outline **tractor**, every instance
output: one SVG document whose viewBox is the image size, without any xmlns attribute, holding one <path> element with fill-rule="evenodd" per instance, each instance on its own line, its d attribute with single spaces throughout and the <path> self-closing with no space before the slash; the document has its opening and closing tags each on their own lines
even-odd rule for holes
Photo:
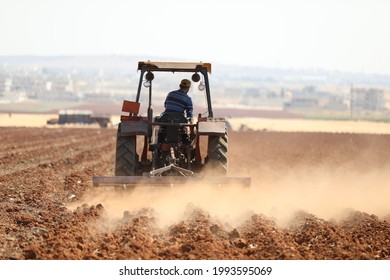
<svg viewBox="0 0 390 280">
<path fill-rule="evenodd" d="M 228 132 L 226 119 L 222 117 L 215 117 L 213 113 L 209 79 L 211 72 L 211 64 L 202 62 L 166 62 L 140 61 L 137 68 L 140 73 L 137 92 L 134 101 L 124 100 L 122 110 L 126 114 L 121 116 L 117 132 L 115 166 L 115 176 L 93 176 L 93 186 L 114 186 L 122 188 L 132 188 L 136 186 L 171 186 L 184 184 L 190 182 L 199 182 L 221 186 L 234 184 L 244 186 L 250 186 L 251 178 L 247 177 L 228 177 Z M 163 83 L 165 78 L 158 78 L 162 71 L 170 74 L 183 73 L 190 76 L 193 84 L 198 85 L 197 90 L 205 93 L 207 111 L 200 113 L 194 118 L 187 118 L 184 114 L 172 112 L 164 113 L 155 116 L 153 108 L 153 86 L 158 82 Z M 147 100 L 146 117 L 140 114 L 141 99 Z M 146 91 L 146 98 L 142 98 L 141 93 Z"/>
</svg>

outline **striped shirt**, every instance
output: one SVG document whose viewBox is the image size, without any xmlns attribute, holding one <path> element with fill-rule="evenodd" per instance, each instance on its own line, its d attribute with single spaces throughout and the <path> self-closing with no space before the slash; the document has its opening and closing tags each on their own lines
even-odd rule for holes
<svg viewBox="0 0 390 280">
<path fill-rule="evenodd" d="M 175 112 L 182 113 L 186 112 L 186 116 L 189 118 L 193 118 L 193 106 L 191 98 L 183 91 L 180 88 L 179 90 L 173 91 L 168 94 L 164 104 L 165 108 L 165 112 Z"/>
</svg>

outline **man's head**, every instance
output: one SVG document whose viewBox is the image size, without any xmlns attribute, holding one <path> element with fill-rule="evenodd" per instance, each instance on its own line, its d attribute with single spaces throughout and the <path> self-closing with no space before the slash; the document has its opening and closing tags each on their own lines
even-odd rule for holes
<svg viewBox="0 0 390 280">
<path fill-rule="evenodd" d="M 180 85 L 180 89 L 182 89 L 186 92 L 188 92 L 190 87 L 191 87 L 191 82 L 187 79 L 183 79 L 180 84 L 179 87 Z"/>
</svg>

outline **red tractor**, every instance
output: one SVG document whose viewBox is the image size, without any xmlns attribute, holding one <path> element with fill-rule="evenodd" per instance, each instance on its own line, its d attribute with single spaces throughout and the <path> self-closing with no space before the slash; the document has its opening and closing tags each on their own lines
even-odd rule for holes
<svg viewBox="0 0 390 280">
<path fill-rule="evenodd" d="M 225 118 L 214 117 L 213 113 L 208 75 L 211 74 L 211 64 L 200 62 L 162 62 L 140 61 L 137 66 L 140 73 L 138 88 L 135 101 L 124 101 L 122 111 L 129 114 L 122 117 L 118 127 L 116 149 L 115 176 L 107 177 L 93 177 L 94 186 L 111 185 L 125 187 L 132 187 L 138 185 L 173 185 L 202 180 L 202 182 L 221 185 L 234 184 L 249 186 L 251 179 L 247 177 L 228 177 L 228 133 Z M 176 73 L 181 72 L 190 73 L 193 83 L 199 83 L 198 89 L 205 92 L 207 107 L 206 115 L 199 114 L 195 119 L 189 119 L 179 113 L 164 113 L 158 116 L 154 116 L 152 107 L 153 87 L 154 83 L 161 82 L 157 77 L 160 72 Z M 142 88 L 147 89 L 148 101 L 147 117 L 139 115 Z M 207 137 L 207 154 L 202 158 L 200 137 Z M 143 145 L 141 154 L 137 153 L 137 137 L 143 137 Z"/>
</svg>

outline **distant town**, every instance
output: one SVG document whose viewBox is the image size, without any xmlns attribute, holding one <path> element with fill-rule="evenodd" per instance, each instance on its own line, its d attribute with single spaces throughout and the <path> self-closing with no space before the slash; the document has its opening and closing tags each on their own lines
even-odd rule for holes
<svg viewBox="0 0 390 280">
<path fill-rule="evenodd" d="M 359 119 L 368 119 L 386 121 L 390 121 L 390 76 L 359 73 L 350 73 L 312 69 L 274 69 L 214 64 L 210 78 L 214 108 L 238 108 L 252 110 L 288 112 L 310 118 Z M 167 60 L 163 58 L 141 58 L 130 56 L 81 56 L 41 57 L 28 56 L 24 57 L 0 57 L 0 112 L 53 112 L 61 109 L 76 108 L 86 104 L 104 105 L 113 104 L 119 108 L 122 101 L 134 99 L 138 84 L 137 61 L 142 60 Z M 155 102 L 161 105 L 167 93 L 177 87 L 178 79 L 161 79 L 155 82 Z M 194 86 L 192 96 L 195 104 L 204 104 L 203 96 Z"/>
</svg>

